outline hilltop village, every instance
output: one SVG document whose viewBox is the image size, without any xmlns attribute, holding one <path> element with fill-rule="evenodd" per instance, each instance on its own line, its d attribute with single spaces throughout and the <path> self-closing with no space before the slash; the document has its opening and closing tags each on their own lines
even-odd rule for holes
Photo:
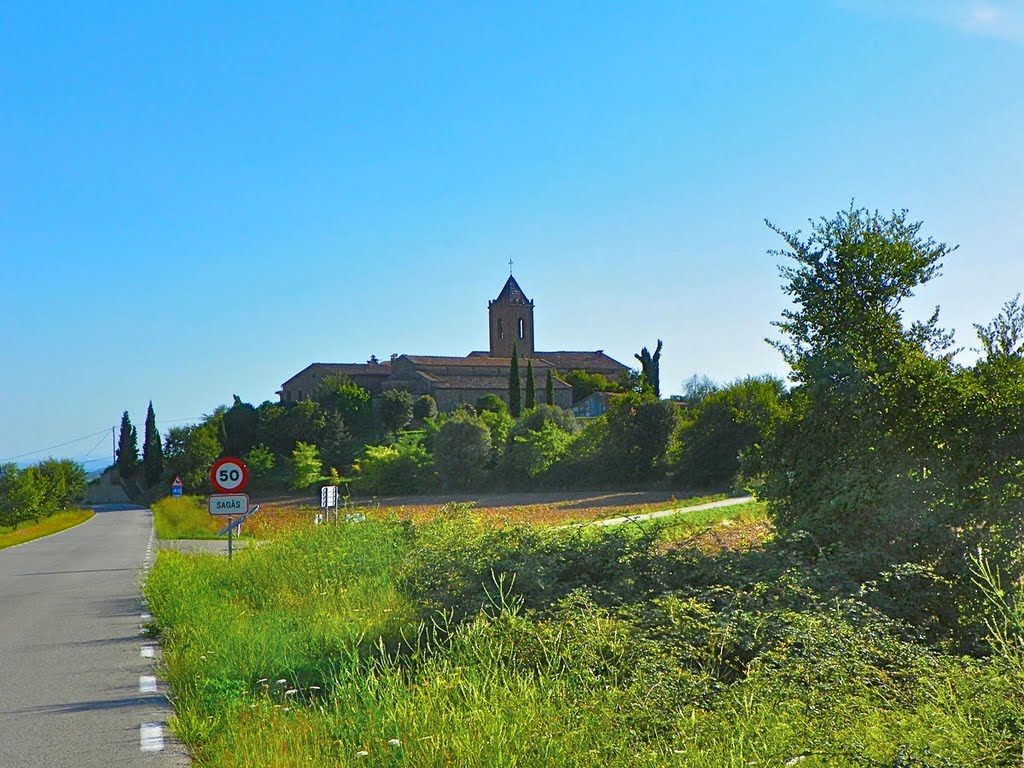
<svg viewBox="0 0 1024 768">
<path fill-rule="evenodd" d="M 382 362 L 374 357 L 365 363 L 313 363 L 284 382 L 277 393 L 282 403 L 310 398 L 327 376 L 344 376 L 376 397 L 389 390 L 405 390 L 415 397 L 431 395 L 441 412 L 450 412 L 464 404 L 476 404 L 482 396 L 495 395 L 508 402 L 509 372 L 514 347 L 522 369 L 531 366 L 537 381 L 543 383 L 550 371 L 553 377 L 554 405 L 568 409 L 573 405 L 572 386 L 560 377 L 572 371 L 581 371 L 617 382 L 630 370 L 627 366 L 605 354 L 603 350 L 587 351 L 539 351 L 535 349 L 534 302 L 527 297 L 511 274 L 496 298 L 488 302 L 489 350 L 473 351 L 464 357 L 400 354 Z"/>
</svg>

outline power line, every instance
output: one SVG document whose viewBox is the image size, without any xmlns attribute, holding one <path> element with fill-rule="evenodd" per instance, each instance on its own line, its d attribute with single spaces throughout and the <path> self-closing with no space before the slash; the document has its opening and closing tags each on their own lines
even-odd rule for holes
<svg viewBox="0 0 1024 768">
<path fill-rule="evenodd" d="M 59 444 L 3 459 L 0 459 L 0 463 L 6 462 L 44 452 L 76 443 L 103 433 L 104 437 L 110 429 L 105 429 Z"/>
<path fill-rule="evenodd" d="M 107 461 L 107 456 L 86 461 L 86 458 L 92 454 L 97 447 L 106 440 L 106 434 L 104 433 L 93 447 L 83 455 L 83 458 L 78 462 L 82 464 L 88 463 L 92 463 L 100 461 Z"/>
</svg>

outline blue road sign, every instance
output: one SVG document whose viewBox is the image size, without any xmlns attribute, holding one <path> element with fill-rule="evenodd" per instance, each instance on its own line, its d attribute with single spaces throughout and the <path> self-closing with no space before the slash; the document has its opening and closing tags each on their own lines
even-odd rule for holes
<svg viewBox="0 0 1024 768">
<path fill-rule="evenodd" d="M 183 487 L 180 485 L 171 485 L 171 497 L 178 497 L 182 496 L 183 492 Z"/>
</svg>

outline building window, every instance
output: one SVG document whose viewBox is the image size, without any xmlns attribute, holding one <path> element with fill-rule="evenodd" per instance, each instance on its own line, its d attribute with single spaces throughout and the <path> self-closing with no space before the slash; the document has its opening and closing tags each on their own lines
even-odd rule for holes
<svg viewBox="0 0 1024 768">
<path fill-rule="evenodd" d="M 520 340 L 524 339 L 525 326 L 525 322 L 521 317 L 518 321 L 518 337 Z"/>
<path fill-rule="evenodd" d="M 499 318 L 497 322 L 497 330 L 499 339 L 503 339 L 504 335 L 503 320 Z"/>
</svg>

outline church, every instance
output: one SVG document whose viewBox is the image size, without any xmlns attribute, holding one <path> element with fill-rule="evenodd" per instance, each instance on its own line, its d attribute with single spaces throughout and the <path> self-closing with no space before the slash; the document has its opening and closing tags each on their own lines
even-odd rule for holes
<svg viewBox="0 0 1024 768">
<path fill-rule="evenodd" d="M 395 355 L 388 361 L 378 361 L 375 357 L 366 363 L 313 363 L 286 381 L 277 393 L 283 403 L 311 397 L 323 380 L 329 376 L 344 376 L 376 396 L 389 389 L 404 389 L 414 396 L 431 395 L 440 411 L 451 411 L 463 404 L 473 404 L 487 394 L 497 395 L 507 403 L 512 350 L 514 346 L 519 358 L 520 380 L 525 390 L 527 363 L 532 364 L 538 402 L 543 402 L 548 371 L 553 375 L 555 405 L 569 409 L 572 405 L 572 387 L 559 376 L 576 370 L 599 375 L 618 382 L 629 368 L 600 351 L 535 351 L 534 302 L 528 299 L 511 274 L 497 297 L 488 303 L 489 325 L 489 350 L 471 352 L 465 357 Z"/>
</svg>

